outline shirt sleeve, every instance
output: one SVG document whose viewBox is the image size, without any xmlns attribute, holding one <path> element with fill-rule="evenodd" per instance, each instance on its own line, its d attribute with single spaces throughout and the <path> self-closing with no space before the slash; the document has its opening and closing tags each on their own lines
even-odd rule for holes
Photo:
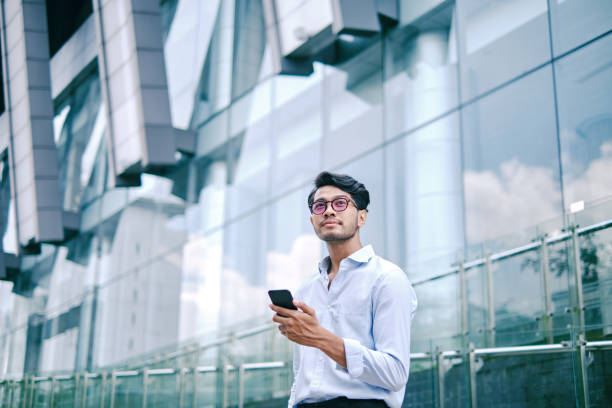
<svg viewBox="0 0 612 408">
<path fill-rule="evenodd" d="M 417 306 L 417 298 L 412 286 L 402 271 L 397 271 L 388 275 L 374 288 L 373 297 L 373 315 L 372 332 L 374 343 L 374 349 L 367 348 L 354 339 L 344 338 L 345 354 L 348 372 L 351 377 L 391 391 L 398 391 L 405 387 L 409 375 L 411 322 Z"/>
</svg>

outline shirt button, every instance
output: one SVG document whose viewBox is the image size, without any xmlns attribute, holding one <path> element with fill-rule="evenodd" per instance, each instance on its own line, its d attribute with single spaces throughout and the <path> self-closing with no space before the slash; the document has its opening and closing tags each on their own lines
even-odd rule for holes
<svg viewBox="0 0 612 408">
<path fill-rule="evenodd" d="M 323 357 L 321 357 L 320 356 L 319 361 L 323 361 Z"/>
<path fill-rule="evenodd" d="M 331 309 L 331 305 L 329 305 L 328 304 L 327 309 Z"/>
</svg>

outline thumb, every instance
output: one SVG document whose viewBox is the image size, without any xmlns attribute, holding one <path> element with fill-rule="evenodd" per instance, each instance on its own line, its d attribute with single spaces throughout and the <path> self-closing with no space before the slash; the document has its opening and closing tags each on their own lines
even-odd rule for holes
<svg viewBox="0 0 612 408">
<path fill-rule="evenodd" d="M 300 309 L 305 313 L 314 317 L 315 313 L 314 309 L 309 306 L 305 303 L 297 300 L 294 300 L 294 305 Z"/>
</svg>

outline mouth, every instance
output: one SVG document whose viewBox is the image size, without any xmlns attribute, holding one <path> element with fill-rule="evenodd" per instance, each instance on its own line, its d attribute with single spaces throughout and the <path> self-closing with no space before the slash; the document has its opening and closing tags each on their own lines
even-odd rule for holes
<svg viewBox="0 0 612 408">
<path fill-rule="evenodd" d="M 325 227 L 326 226 L 330 226 L 337 225 L 341 224 L 337 221 L 333 220 L 328 220 L 321 223 L 321 226 Z"/>
</svg>

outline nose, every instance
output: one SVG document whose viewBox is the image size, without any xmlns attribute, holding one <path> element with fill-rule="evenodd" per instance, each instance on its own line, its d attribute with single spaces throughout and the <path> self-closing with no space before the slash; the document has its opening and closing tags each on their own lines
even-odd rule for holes
<svg viewBox="0 0 612 408">
<path fill-rule="evenodd" d="M 328 203 L 326 203 L 326 209 L 323 215 L 327 217 L 335 214 L 336 213 L 332 206 L 332 203 L 330 202 Z"/>
</svg>

